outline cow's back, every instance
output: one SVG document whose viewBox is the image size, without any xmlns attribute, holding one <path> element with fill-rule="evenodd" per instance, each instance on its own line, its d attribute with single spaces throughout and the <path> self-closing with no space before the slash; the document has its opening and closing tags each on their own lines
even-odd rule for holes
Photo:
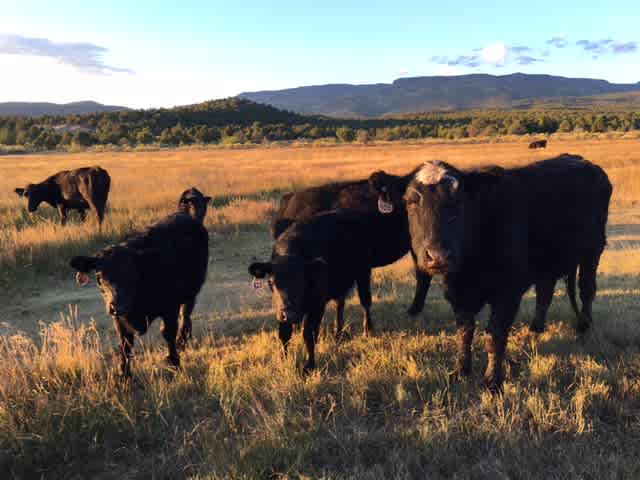
<svg viewBox="0 0 640 480">
<path fill-rule="evenodd" d="M 124 242 L 129 246 L 143 252 L 149 253 L 153 261 L 146 264 L 144 275 L 147 280 L 144 285 L 147 291 L 145 302 L 153 303 L 161 302 L 172 303 L 183 303 L 196 295 L 200 290 L 206 278 L 209 251 L 208 242 L 208 234 L 206 228 L 187 214 L 181 213 L 176 213 L 156 223 L 143 232 L 132 236 Z"/>
<path fill-rule="evenodd" d="M 523 217 L 517 221 L 526 221 L 528 249 L 532 265 L 554 270 L 559 275 L 578 262 L 582 256 L 603 250 L 606 243 L 606 225 L 612 188 L 607 176 L 601 168 L 577 156 L 563 155 L 555 158 L 543 161 L 512 171 L 521 192 L 524 197 L 521 204 L 525 209 Z"/>
<path fill-rule="evenodd" d="M 62 200 L 69 202 L 79 202 L 83 203 L 87 200 L 94 201 L 100 204 L 105 203 L 110 189 L 110 176 L 105 170 L 98 166 L 92 167 L 84 167 L 72 170 L 67 170 L 61 171 L 46 180 L 55 184 L 59 190 Z"/>
<path fill-rule="evenodd" d="M 286 194 L 282 197 L 279 208 L 274 217 L 272 225 L 272 235 L 275 240 L 288 228 L 296 222 L 308 220 L 319 213 L 327 212 L 337 209 L 344 209 L 366 214 L 372 222 L 370 227 L 379 227 L 370 229 L 374 244 L 373 251 L 374 266 L 383 266 L 395 262 L 407 253 L 410 248 L 410 240 L 406 215 L 406 211 L 395 211 L 390 214 L 382 214 L 378 212 L 378 196 L 370 189 L 368 179 L 359 181 L 334 183 L 310 188 L 293 193 Z"/>
<path fill-rule="evenodd" d="M 348 182 L 341 182 L 312 187 L 296 192 L 290 192 L 282 196 L 279 207 L 274 216 L 272 224 L 272 233 L 274 240 L 293 223 L 311 218 L 318 213 L 340 208 L 369 212 L 375 211 L 376 205 L 376 198 L 370 191 L 367 180 Z"/>
<path fill-rule="evenodd" d="M 322 212 L 310 219 L 299 222 L 291 226 L 277 239 L 274 249 L 274 253 L 279 256 L 294 255 L 309 260 L 320 258 L 324 259 L 329 266 L 330 278 L 331 298 L 337 298 L 345 294 L 351 287 L 358 271 L 376 266 L 374 257 L 375 231 L 380 220 L 378 215 L 350 210 L 336 210 L 327 212 Z"/>
</svg>

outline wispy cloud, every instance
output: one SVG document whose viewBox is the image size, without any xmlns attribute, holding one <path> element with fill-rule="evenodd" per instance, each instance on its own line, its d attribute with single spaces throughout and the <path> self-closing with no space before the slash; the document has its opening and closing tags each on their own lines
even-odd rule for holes
<svg viewBox="0 0 640 480">
<path fill-rule="evenodd" d="M 445 56 L 435 56 L 431 57 L 430 61 L 441 65 L 446 65 L 450 67 L 459 67 L 476 68 L 482 65 L 488 64 L 496 66 L 501 66 L 505 63 L 509 50 L 503 43 L 495 43 L 484 47 L 474 48 L 469 54 L 459 55 L 453 57 Z M 517 47 L 523 49 L 528 47 Z"/>
<path fill-rule="evenodd" d="M 612 39 L 604 39 L 595 41 L 585 40 L 577 40 L 576 44 L 584 49 L 584 51 L 597 55 L 607 53 L 608 47 L 613 41 Z"/>
<path fill-rule="evenodd" d="M 482 63 L 479 55 L 472 54 L 474 55 L 459 55 L 455 57 L 439 56 L 435 56 L 431 58 L 431 62 L 452 67 L 458 66 L 462 66 L 472 68 L 479 67 Z"/>
<path fill-rule="evenodd" d="M 514 53 L 514 54 L 518 55 L 532 51 L 532 48 L 527 46 L 523 46 L 519 45 L 520 46 L 513 46 L 509 47 L 509 51 Z"/>
<path fill-rule="evenodd" d="M 556 47 L 557 48 L 565 48 L 568 44 L 569 43 L 567 38 L 565 34 L 561 34 L 556 36 L 555 36 L 548 40 L 546 42 L 547 45 L 552 45 Z"/>
<path fill-rule="evenodd" d="M 584 39 L 576 42 L 576 45 L 580 46 L 584 51 L 591 54 L 593 59 L 597 59 L 600 55 L 617 54 L 624 54 L 636 52 L 638 49 L 638 43 L 634 41 L 624 42 L 619 42 L 609 38 L 593 41 Z"/>
<path fill-rule="evenodd" d="M 17 35 L 0 34 L 0 54 L 5 54 L 44 57 L 51 58 L 62 64 L 70 66 L 84 73 L 103 75 L 114 73 L 134 73 L 132 70 L 108 65 L 104 63 L 103 56 L 109 51 L 104 47 L 89 43 L 75 43 L 55 42 L 45 38 L 28 37 Z"/>
<path fill-rule="evenodd" d="M 543 61 L 545 60 L 526 55 L 520 55 L 515 58 L 515 62 L 519 65 L 529 65 L 541 62 L 545 62 Z"/>
<path fill-rule="evenodd" d="M 634 41 L 622 43 L 613 43 L 611 46 L 611 50 L 613 54 L 631 53 L 638 51 L 638 43 Z"/>
<path fill-rule="evenodd" d="M 450 67 L 470 68 L 474 69 L 483 66 L 503 67 L 513 65 L 527 66 L 549 61 L 554 53 L 552 47 L 574 51 L 576 47 L 591 55 L 594 60 L 603 55 L 629 54 L 640 51 L 640 43 L 636 41 L 621 42 L 611 38 L 605 38 L 598 40 L 582 39 L 571 43 L 565 34 L 559 34 L 545 41 L 544 45 L 531 46 L 519 44 L 507 45 L 501 42 L 494 43 L 483 47 L 474 48 L 468 53 L 455 56 L 431 56 L 431 62 Z"/>
</svg>

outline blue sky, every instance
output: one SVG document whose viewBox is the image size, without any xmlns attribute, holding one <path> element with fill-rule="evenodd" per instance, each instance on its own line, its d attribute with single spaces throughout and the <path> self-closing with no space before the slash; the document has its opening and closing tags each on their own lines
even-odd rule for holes
<svg viewBox="0 0 640 480">
<path fill-rule="evenodd" d="M 615 7 L 600 1 L 542 1 L 519 4 L 515 2 L 441 1 L 268 1 L 245 0 L 240 2 L 198 1 L 167 2 L 157 1 L 30 1 L 0 0 L 0 101 L 43 101 L 64 102 L 89 99 L 134 107 L 169 106 L 192 103 L 234 95 L 240 92 L 330 83 L 386 83 L 403 76 L 446 75 L 480 72 L 500 75 L 518 71 L 580 77 L 602 78 L 614 82 L 634 83 L 640 81 L 640 1 L 615 1 Z"/>
</svg>

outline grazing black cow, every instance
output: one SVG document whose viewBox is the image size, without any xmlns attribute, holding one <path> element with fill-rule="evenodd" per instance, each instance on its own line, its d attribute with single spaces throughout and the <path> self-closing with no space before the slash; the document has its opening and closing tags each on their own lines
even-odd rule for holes
<svg viewBox="0 0 640 480">
<path fill-rule="evenodd" d="M 195 187 L 192 187 L 181 194 L 178 204 L 178 209 L 188 214 L 201 223 L 203 223 L 207 212 L 207 206 L 212 199 L 210 196 L 206 196 Z"/>
<path fill-rule="evenodd" d="M 125 377 L 130 376 L 130 358 L 135 334 L 143 335 L 156 317 L 163 318 L 162 334 L 168 345 L 168 363 L 176 367 L 180 364 L 178 348 L 185 346 L 191 334 L 191 315 L 198 294 L 205 280 L 208 261 L 208 234 L 201 222 L 181 210 L 154 224 L 143 232 L 131 235 L 121 243 L 105 248 L 95 255 L 73 257 L 69 263 L 78 273 L 76 277 L 80 285 L 89 282 L 88 273 L 95 270 L 97 281 L 105 303 L 106 310 L 113 318 L 121 342 L 121 370 Z M 180 331 L 178 334 L 178 321 L 181 317 Z"/>
<path fill-rule="evenodd" d="M 376 249 L 373 253 L 373 267 L 379 267 L 393 263 L 410 251 L 410 240 L 405 207 L 401 197 L 409 181 L 413 178 L 415 170 L 404 176 L 389 175 L 382 171 L 373 173 L 367 180 L 332 183 L 285 194 L 281 199 L 279 207 L 274 217 L 271 227 L 271 232 L 274 240 L 294 222 L 308 219 L 317 213 L 341 208 L 374 214 L 369 218 L 384 217 L 384 222 L 378 222 L 380 230 L 370 232 L 377 237 Z M 416 290 L 413 302 L 408 310 L 409 315 L 416 315 L 423 310 L 426 297 L 432 277 L 415 267 Z M 344 306 L 337 301 L 337 315 L 343 310 Z M 385 185 L 379 185 L 383 180 Z M 397 190 L 400 194 L 394 195 Z"/>
<path fill-rule="evenodd" d="M 380 246 L 380 239 L 377 234 L 381 222 L 386 221 L 380 215 L 349 210 L 337 210 L 321 213 L 307 220 L 303 220 L 293 224 L 278 237 L 274 245 L 271 261 L 251 263 L 249 273 L 257 278 L 267 278 L 273 292 L 280 337 L 285 351 L 292 334 L 292 326 L 303 322 L 303 336 L 308 354 L 305 371 L 315 368 L 315 345 L 327 301 L 343 301 L 355 282 L 363 311 L 365 332 L 372 330 L 370 310 L 371 300 L 370 278 L 374 253 Z M 340 334 L 343 325 L 336 325 L 336 335 Z"/>
<path fill-rule="evenodd" d="M 541 140 L 537 140 L 530 143 L 528 148 L 530 149 L 534 149 L 543 148 L 543 149 L 547 147 L 547 140 L 545 139 Z"/>
<path fill-rule="evenodd" d="M 489 357 L 484 383 L 493 391 L 501 389 L 503 378 L 502 365 L 509 331 L 518 310 L 522 295 L 534 283 L 545 298 L 539 302 L 546 314 L 557 278 L 574 275 L 578 267 L 582 311 L 578 314 L 577 332 L 585 332 L 592 322 L 592 305 L 596 292 L 596 271 L 606 240 L 606 224 L 612 187 L 603 169 L 577 156 L 564 154 L 557 157 L 512 169 L 492 168 L 463 171 L 443 162 L 428 162 L 415 176 L 405 193 L 413 248 L 417 256 L 419 266 L 432 274 L 443 274 L 445 296 L 452 306 L 456 317 L 458 350 L 455 373 L 467 376 L 471 370 L 471 344 L 475 326 L 475 316 L 486 303 L 492 308 L 484 343 Z"/>
<path fill-rule="evenodd" d="M 62 226 L 66 223 L 68 210 L 73 209 L 78 210 L 82 221 L 86 219 L 86 210 L 90 209 L 95 215 L 100 226 L 102 224 L 110 187 L 110 177 L 107 171 L 98 166 L 63 171 L 56 173 L 40 183 L 28 185 L 24 188 L 16 188 L 15 192 L 20 196 L 28 198 L 28 212 L 35 212 L 42 201 L 47 203 L 58 210 Z"/>
</svg>

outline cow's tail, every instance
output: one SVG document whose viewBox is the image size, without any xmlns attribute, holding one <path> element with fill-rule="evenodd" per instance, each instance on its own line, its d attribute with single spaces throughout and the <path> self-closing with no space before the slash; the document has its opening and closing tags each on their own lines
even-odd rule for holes
<svg viewBox="0 0 640 480">
<path fill-rule="evenodd" d="M 580 314 L 576 298 L 576 288 L 577 264 L 569 273 L 566 278 L 567 294 L 569 298 L 572 307 L 577 317 L 579 318 Z"/>
</svg>

